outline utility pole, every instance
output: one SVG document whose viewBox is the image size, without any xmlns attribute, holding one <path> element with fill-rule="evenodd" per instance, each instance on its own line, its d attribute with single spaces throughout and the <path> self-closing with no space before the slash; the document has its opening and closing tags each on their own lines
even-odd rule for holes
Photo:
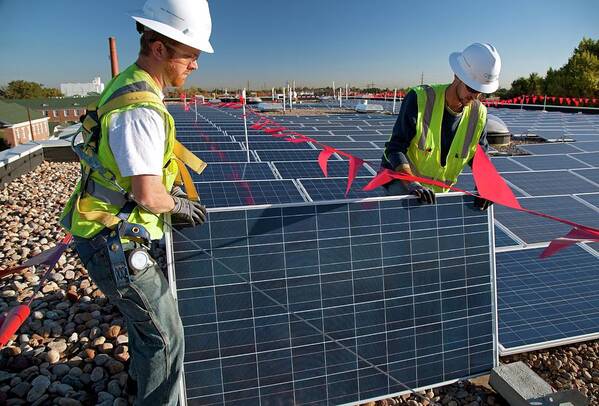
<svg viewBox="0 0 599 406">
<path fill-rule="evenodd" d="M 424 81 L 423 79 L 424 77 L 423 71 L 421 74 L 420 85 L 423 85 Z"/>
</svg>

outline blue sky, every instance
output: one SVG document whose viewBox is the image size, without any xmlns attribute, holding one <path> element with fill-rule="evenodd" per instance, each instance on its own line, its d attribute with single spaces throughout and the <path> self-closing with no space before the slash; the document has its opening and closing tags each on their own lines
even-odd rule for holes
<svg viewBox="0 0 599 406">
<path fill-rule="evenodd" d="M 503 62 L 501 85 L 508 86 L 515 78 L 534 72 L 544 75 L 548 68 L 562 66 L 582 37 L 599 38 L 599 3 L 595 0 L 561 1 L 551 0 L 505 0 L 498 2 L 452 2 L 436 0 L 211 0 L 213 30 L 211 40 L 216 53 L 201 55 L 198 69 L 186 83 L 207 88 L 245 86 L 249 79 L 251 88 L 284 85 L 287 80 L 295 80 L 297 84 L 311 86 L 349 83 L 358 87 L 373 83 L 380 87 L 405 87 L 419 83 L 422 72 L 426 83 L 447 82 L 452 76 L 447 60 L 448 54 L 476 41 L 493 43 L 500 52 Z M 134 62 L 138 49 L 138 34 L 127 12 L 141 7 L 144 0 L 20 0 L 0 0 L 0 48 L 2 55 L 0 66 L 0 86 L 17 79 L 34 81 L 55 87 L 64 82 L 88 82 L 98 74 L 105 83 L 110 77 L 107 37 L 116 36 L 121 69 Z"/>
</svg>

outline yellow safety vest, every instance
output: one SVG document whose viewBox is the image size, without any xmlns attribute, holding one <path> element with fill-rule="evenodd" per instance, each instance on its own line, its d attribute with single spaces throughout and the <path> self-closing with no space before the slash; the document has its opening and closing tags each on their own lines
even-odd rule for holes
<svg viewBox="0 0 599 406">
<path fill-rule="evenodd" d="M 109 144 L 110 133 L 108 131 L 111 115 L 140 107 L 152 108 L 164 116 L 166 137 L 162 176 L 162 183 L 169 192 L 174 183 L 183 181 L 187 193 L 190 199 L 198 199 L 190 174 L 185 167 L 185 163 L 199 174 L 207 165 L 176 141 L 174 120 L 160 98 L 161 90 L 148 73 L 134 64 L 111 80 L 102 94 L 96 106 L 91 106 L 83 123 L 83 131 L 90 130 L 96 123 L 90 116 L 89 111 L 97 113 L 95 119 L 99 121 L 101 131 L 97 146 L 97 159 L 103 168 L 107 169 L 114 176 L 114 180 L 107 179 L 96 171 L 92 170 L 82 161 L 82 177 L 61 215 L 61 224 L 75 236 L 90 238 L 106 227 L 113 228 L 122 220 L 116 216 L 122 206 L 112 204 L 88 189 L 82 190 L 82 182 L 96 184 L 98 188 L 112 190 L 118 193 L 119 189 L 114 182 L 127 192 L 131 192 L 131 177 L 122 177 Z M 127 219 L 128 222 L 142 225 L 149 233 L 152 239 L 160 239 L 163 234 L 163 215 L 158 216 L 136 207 Z"/>
<path fill-rule="evenodd" d="M 407 151 L 407 155 L 414 173 L 419 176 L 434 179 L 445 183 L 448 188 L 426 185 L 436 192 L 447 192 L 450 186 L 456 183 L 458 176 L 466 165 L 473 157 L 486 122 L 486 107 L 476 100 L 463 109 L 462 115 L 455 135 L 448 153 L 445 166 L 441 166 L 441 129 L 443 116 L 445 109 L 445 92 L 449 84 L 441 85 L 424 85 L 413 88 L 417 96 L 418 112 L 416 126 L 416 133 Z"/>
</svg>

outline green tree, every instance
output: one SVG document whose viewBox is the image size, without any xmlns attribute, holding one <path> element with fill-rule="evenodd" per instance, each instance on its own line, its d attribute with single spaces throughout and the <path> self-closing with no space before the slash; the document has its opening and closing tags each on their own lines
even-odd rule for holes
<svg viewBox="0 0 599 406">
<path fill-rule="evenodd" d="M 61 97 L 62 95 L 58 89 L 50 88 L 44 88 L 42 84 L 22 80 L 10 81 L 7 86 L 2 89 L 3 97 L 7 99 L 27 99 L 51 97 Z"/>
</svg>

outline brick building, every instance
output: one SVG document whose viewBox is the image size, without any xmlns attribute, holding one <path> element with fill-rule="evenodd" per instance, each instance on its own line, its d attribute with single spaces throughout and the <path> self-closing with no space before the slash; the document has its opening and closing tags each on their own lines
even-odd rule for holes
<svg viewBox="0 0 599 406">
<path fill-rule="evenodd" d="M 14 102 L 38 112 L 49 119 L 49 123 L 57 123 L 78 122 L 81 115 L 85 114 L 86 110 L 86 106 L 98 100 L 99 96 L 91 96 L 87 97 L 66 97 L 58 98 L 36 99 L 32 99 L 14 100 Z"/>
<path fill-rule="evenodd" d="M 26 107 L 15 103 L 8 103 L 0 100 L 0 135 L 6 145 L 11 147 L 31 141 L 35 141 L 44 140 L 49 138 L 49 133 L 48 118 L 36 111 L 30 109 L 29 114 Z"/>
</svg>

